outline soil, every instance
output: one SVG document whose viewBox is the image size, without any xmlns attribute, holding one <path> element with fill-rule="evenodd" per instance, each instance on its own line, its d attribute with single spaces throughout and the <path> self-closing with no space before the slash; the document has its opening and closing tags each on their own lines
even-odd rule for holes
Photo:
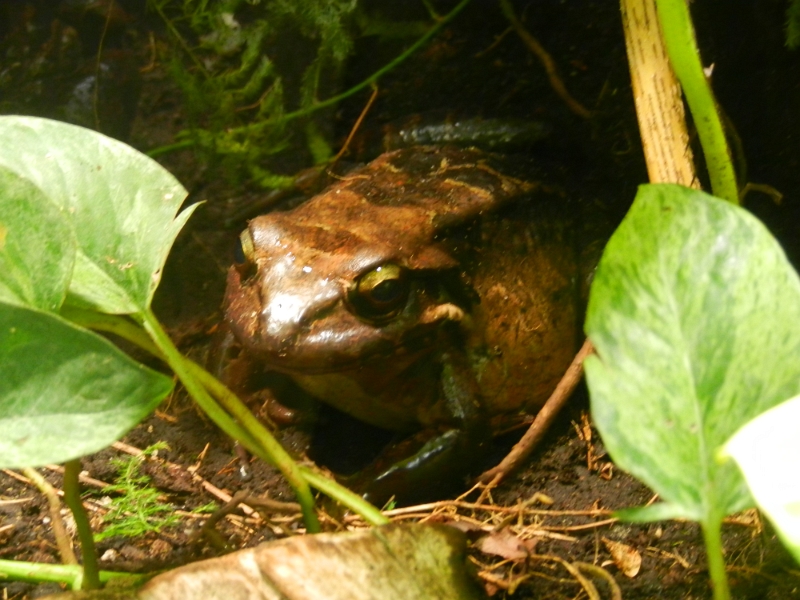
<svg viewBox="0 0 800 600">
<path fill-rule="evenodd" d="M 424 49 L 380 80 L 379 96 L 361 128 L 367 133 L 413 114 L 516 118 L 545 122 L 553 131 L 545 141 L 527 149 L 551 167 L 555 184 L 600 206 L 605 217 L 619 218 L 646 177 L 633 105 L 617 3 L 591 1 L 515 3 L 527 26 L 556 60 L 569 91 L 595 114 L 588 122 L 572 114 L 551 89 L 539 63 L 508 28 L 497 4 L 475 0 Z M 489 570 L 493 557 L 474 551 L 479 570 L 495 581 L 487 587 L 501 598 L 512 593 L 497 582 L 528 576 L 516 589 L 515 598 L 579 598 L 580 586 L 552 557 L 602 566 L 615 578 L 626 600 L 711 598 L 701 533 L 693 523 L 669 522 L 636 525 L 609 521 L 609 511 L 652 501 L 653 493 L 613 466 L 588 422 L 586 392 L 580 389 L 524 468 L 491 493 L 493 502 L 504 507 L 525 502 L 539 513 L 508 521 L 500 513 L 460 506 L 461 519 L 503 525 L 536 540 L 534 559 Z M 785 195 L 779 206 L 763 193 L 749 196 L 746 203 L 778 236 L 796 266 L 800 257 L 800 167 L 800 54 L 783 48 L 784 3 L 771 0 L 725 0 L 693 4 L 703 59 L 714 64 L 714 85 L 719 101 L 738 130 L 748 161 L 747 180 L 772 185 Z M 223 504 L 198 478 L 230 494 L 240 491 L 291 503 L 292 492 L 272 468 L 251 460 L 245 480 L 231 442 L 197 411 L 180 391 L 124 438 L 125 444 L 141 450 L 161 441 L 168 446 L 140 467 L 180 522 L 137 537 L 114 536 L 99 543 L 102 569 L 139 572 L 167 568 L 280 537 L 303 526 L 295 513 L 272 512 L 259 518 L 237 511 L 216 525 L 219 537 L 195 539 L 204 517 L 194 511 L 212 501 Z M 216 324 L 233 245 L 249 214 L 227 224 L 229 218 L 265 194 L 248 182 L 233 185 L 220 166 L 185 149 L 159 158 L 190 191 L 189 201 L 207 200 L 177 241 L 156 300 L 157 311 L 184 352 L 203 360 Z M 124 24 L 131 41 L 127 61 L 142 70 L 138 108 L 130 127 L 117 129 L 135 147 L 145 150 L 174 142 L 174 135 L 188 123 L 182 99 L 163 62 L 151 60 L 149 36 L 166 45 L 164 29 L 135 2 L 123 3 L 132 18 Z M 755 511 L 729 519 L 724 528 L 725 550 L 733 596 L 738 599 L 800 599 L 800 571 Z M 59 563 L 45 498 L 15 472 L 0 471 L 0 559 Z M 396 57 L 408 40 L 380 41 L 375 37 L 359 39 L 339 86 L 344 90 Z M 279 434 L 286 445 L 300 454 L 316 443 L 315 457 L 325 453 L 324 426 L 343 427 L 341 416 L 327 412 L 313 431 L 287 429 Z M 331 118 L 335 145 L 340 145 L 366 102 L 368 91 L 346 100 Z M 83 459 L 87 476 L 111 484 L 118 474 L 109 459 L 127 455 L 119 447 Z M 0 582 L 4 598 L 32 598 L 57 590 L 58 586 Z M 402 2 L 390 8 L 372 2 L 394 20 L 426 19 L 423 3 Z M 107 494 L 88 483 L 86 496 L 95 528 L 101 529 Z M 642 560 L 638 573 L 627 577 L 610 541 Z M 335 530 L 351 522 L 334 506 L 322 501 L 325 528 Z M 498 441 L 493 461 L 513 444 L 514 433 Z M 0 1 L 1 15 L 19 17 L 11 2 Z M 59 489 L 60 474 L 44 468 L 47 479 Z M 453 519 L 448 506 L 436 519 Z M 289 174 L 298 168 L 290 161 L 282 166 Z M 442 13 L 455 3 L 436 2 Z M 13 26 L 0 31 L 9 41 Z M 43 3 L 29 2 L 42 13 Z M 16 110 L 3 103 L 4 113 Z"/>
</svg>

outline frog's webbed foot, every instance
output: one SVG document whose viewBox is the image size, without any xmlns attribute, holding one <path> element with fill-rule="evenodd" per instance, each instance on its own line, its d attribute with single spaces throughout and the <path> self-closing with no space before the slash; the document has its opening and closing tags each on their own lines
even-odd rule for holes
<svg viewBox="0 0 800 600">
<path fill-rule="evenodd" d="M 439 498 L 456 490 L 465 483 L 465 477 L 477 467 L 476 462 L 484 454 L 490 438 L 490 431 L 487 418 L 481 402 L 478 387 L 465 355 L 461 352 L 447 352 L 442 355 L 442 390 L 452 421 L 452 427 L 435 433 L 431 436 L 430 430 L 424 431 L 400 444 L 394 446 L 369 468 L 355 477 L 356 486 L 372 504 L 380 505 L 393 496 L 402 504 Z M 402 460 L 393 460 L 402 456 Z"/>
<path fill-rule="evenodd" d="M 442 497 L 458 490 L 464 483 L 464 479 L 480 454 L 480 444 L 475 444 L 465 438 L 465 434 L 462 430 L 451 429 L 425 443 L 414 455 L 394 463 L 377 473 L 370 468 L 372 477 L 365 471 L 355 477 L 355 488 L 361 490 L 365 499 L 378 506 L 383 504 L 393 497 L 401 504 L 408 504 Z M 381 459 L 380 464 L 386 465 L 386 461 Z"/>
</svg>

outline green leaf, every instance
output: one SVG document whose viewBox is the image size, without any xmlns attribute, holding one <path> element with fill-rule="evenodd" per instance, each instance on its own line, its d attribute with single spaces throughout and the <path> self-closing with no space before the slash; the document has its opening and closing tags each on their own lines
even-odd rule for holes
<svg viewBox="0 0 800 600">
<path fill-rule="evenodd" d="M 193 206 L 174 218 L 187 192 L 161 165 L 127 145 L 90 130 L 60 122 L 30 117 L 0 116 L 0 165 L 31 182 L 65 214 L 69 215 L 77 238 L 78 250 L 67 303 L 115 314 L 139 312 L 148 307 L 159 281 L 166 256 L 178 232 L 193 211 Z"/>
<path fill-rule="evenodd" d="M 800 561 L 800 480 L 797 476 L 800 451 L 800 396 L 791 399 L 763 413 L 745 425 L 729 440 L 720 453 L 721 458 L 732 457 L 743 473 L 755 501 L 772 522 L 780 538 L 798 561 Z"/>
<path fill-rule="evenodd" d="M 786 44 L 788 48 L 795 50 L 800 46 L 800 0 L 789 0 L 786 12 Z"/>
<path fill-rule="evenodd" d="M 642 185 L 631 210 L 607 246 L 593 282 L 587 314 L 586 330 L 598 353 L 585 362 L 594 420 L 614 461 L 653 488 L 676 511 L 705 522 L 753 503 L 740 474 L 733 464 L 718 464 L 714 453 L 742 424 L 800 390 L 800 282 L 779 246 L 762 224 L 747 212 L 701 192 L 674 185 Z"/>
<path fill-rule="evenodd" d="M 154 409 L 174 386 L 170 379 L 135 362 L 102 337 L 72 325 L 56 316 L 0 302 L 0 431 L 0 467 L 37 466 L 50 463 L 59 463 L 97 451 L 113 443 Z"/>
<path fill-rule="evenodd" d="M 68 220 L 54 204 L 30 181 L 0 166 L 0 301 L 56 312 L 64 301 L 74 265 L 76 250 L 76 240 Z"/>
</svg>

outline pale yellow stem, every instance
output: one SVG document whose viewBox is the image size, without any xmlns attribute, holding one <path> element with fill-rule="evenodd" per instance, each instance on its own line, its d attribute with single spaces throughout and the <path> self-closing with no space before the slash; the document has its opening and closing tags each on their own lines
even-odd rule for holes
<svg viewBox="0 0 800 600">
<path fill-rule="evenodd" d="M 700 187 L 694 168 L 692 151 L 690 147 L 680 86 L 670 66 L 663 40 L 656 11 L 655 0 L 621 0 L 621 10 L 634 97 L 650 183 L 676 183 L 695 188 Z"/>
</svg>

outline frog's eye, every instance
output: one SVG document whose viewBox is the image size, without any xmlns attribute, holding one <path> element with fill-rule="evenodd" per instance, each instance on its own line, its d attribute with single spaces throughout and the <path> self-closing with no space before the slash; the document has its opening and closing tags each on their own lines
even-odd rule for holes
<svg viewBox="0 0 800 600">
<path fill-rule="evenodd" d="M 245 229 L 239 236 L 239 241 L 234 250 L 234 257 L 237 269 L 243 278 L 249 277 L 254 267 L 255 263 L 254 259 L 255 253 L 254 243 L 249 229 Z"/>
<path fill-rule="evenodd" d="M 392 262 L 377 267 L 361 275 L 357 280 L 351 295 L 351 301 L 360 316 L 375 319 L 384 319 L 394 317 L 405 305 L 409 291 L 409 283 L 406 270 Z"/>
<path fill-rule="evenodd" d="M 242 264 L 253 261 L 254 253 L 254 243 L 249 229 L 245 229 L 239 236 L 239 242 L 236 246 L 235 251 L 235 260 L 238 264 Z"/>
</svg>

